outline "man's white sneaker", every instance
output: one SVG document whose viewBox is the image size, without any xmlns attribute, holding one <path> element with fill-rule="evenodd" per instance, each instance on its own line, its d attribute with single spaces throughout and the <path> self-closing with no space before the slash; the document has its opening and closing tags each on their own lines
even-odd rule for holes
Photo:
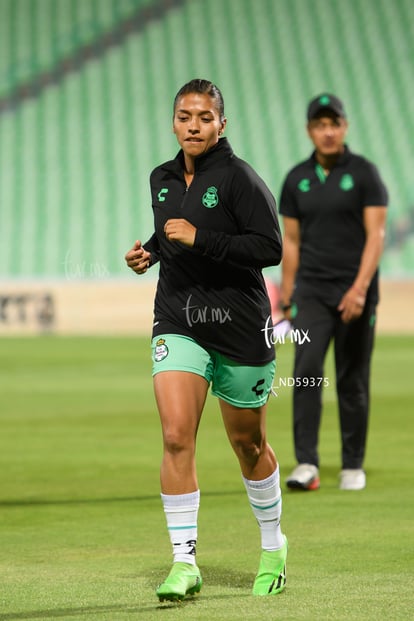
<svg viewBox="0 0 414 621">
<path fill-rule="evenodd" d="M 351 490 L 355 491 L 364 489 L 366 485 L 366 477 L 365 472 L 361 469 L 343 469 L 340 473 L 340 484 L 339 486 L 341 490 Z"/>
<path fill-rule="evenodd" d="M 320 486 L 319 469 L 313 464 L 304 463 L 297 466 L 286 480 L 287 487 L 291 489 L 306 490 L 318 490 Z"/>
</svg>

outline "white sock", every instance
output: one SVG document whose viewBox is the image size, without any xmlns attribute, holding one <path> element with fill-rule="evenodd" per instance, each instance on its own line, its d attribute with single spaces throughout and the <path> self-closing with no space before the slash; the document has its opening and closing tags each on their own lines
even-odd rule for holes
<svg viewBox="0 0 414 621">
<path fill-rule="evenodd" d="M 247 491 L 249 501 L 260 528 L 262 549 L 269 551 L 274 551 L 280 549 L 284 544 L 284 539 L 281 532 L 280 521 L 282 509 L 282 503 L 279 473 L 278 466 L 274 473 L 267 478 L 261 481 L 252 481 L 242 477 Z"/>
<path fill-rule="evenodd" d="M 200 492 L 198 489 L 196 492 L 179 495 L 171 495 L 161 494 L 165 514 L 170 538 L 173 548 L 173 558 L 174 562 L 183 562 L 195 565 L 196 561 L 197 525 L 199 504 L 200 502 Z"/>
</svg>

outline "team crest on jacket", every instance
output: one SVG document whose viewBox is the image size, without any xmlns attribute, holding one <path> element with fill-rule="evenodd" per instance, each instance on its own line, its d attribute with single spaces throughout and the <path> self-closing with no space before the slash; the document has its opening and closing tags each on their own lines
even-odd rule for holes
<svg viewBox="0 0 414 621">
<path fill-rule="evenodd" d="M 165 339 L 161 338 L 159 339 L 158 339 L 155 345 L 154 354 L 154 361 L 156 362 L 160 362 L 166 358 L 168 356 L 169 352 L 167 345 L 165 343 Z"/>
<path fill-rule="evenodd" d="M 218 203 L 218 199 L 217 188 L 213 186 L 210 186 L 204 194 L 202 198 L 202 202 L 205 207 L 208 208 L 214 208 Z"/>
</svg>

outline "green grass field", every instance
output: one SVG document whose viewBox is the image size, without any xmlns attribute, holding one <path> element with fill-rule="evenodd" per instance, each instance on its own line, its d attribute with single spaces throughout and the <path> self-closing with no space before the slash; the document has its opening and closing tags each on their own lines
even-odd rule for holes
<svg viewBox="0 0 414 621">
<path fill-rule="evenodd" d="M 52 337 L 0 339 L 0 620 L 184 620 L 226 621 L 254 620 L 356 621 L 388 619 L 406 621 L 413 618 L 414 556 L 413 485 L 414 337 L 381 336 L 377 340 L 372 377 L 372 412 L 366 466 L 368 486 L 363 492 L 339 492 L 336 484 L 340 466 L 338 428 L 331 361 L 325 372 L 331 384 L 325 391 L 325 405 L 321 439 L 321 490 L 311 493 L 283 493 L 283 528 L 289 539 L 288 582 L 285 592 L 273 598 L 253 598 L 250 593 L 259 558 L 260 535 L 247 501 L 237 464 L 227 442 L 215 399 L 209 396 L 199 433 L 198 465 L 201 494 L 198 559 L 205 583 L 200 596 L 179 605 L 159 604 L 153 592 L 170 568 L 171 552 L 159 495 L 160 427 L 154 403 L 148 355 L 148 338 L 64 338 Z M 269 405 L 268 433 L 280 461 L 282 481 L 294 465 L 291 428 L 291 388 L 281 388 Z M 278 348 L 278 375 L 285 378 L 291 374 L 292 346 L 287 344 Z"/>
</svg>

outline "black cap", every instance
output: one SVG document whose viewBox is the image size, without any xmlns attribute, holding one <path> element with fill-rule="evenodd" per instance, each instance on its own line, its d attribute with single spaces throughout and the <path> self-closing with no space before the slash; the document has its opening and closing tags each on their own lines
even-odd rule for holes
<svg viewBox="0 0 414 621">
<path fill-rule="evenodd" d="M 329 111 L 335 114 L 336 116 L 345 118 L 346 116 L 343 104 L 341 100 L 335 96 L 328 93 L 324 93 L 311 100 L 308 106 L 307 115 L 307 119 L 310 120 L 320 115 L 323 110 Z"/>
</svg>

